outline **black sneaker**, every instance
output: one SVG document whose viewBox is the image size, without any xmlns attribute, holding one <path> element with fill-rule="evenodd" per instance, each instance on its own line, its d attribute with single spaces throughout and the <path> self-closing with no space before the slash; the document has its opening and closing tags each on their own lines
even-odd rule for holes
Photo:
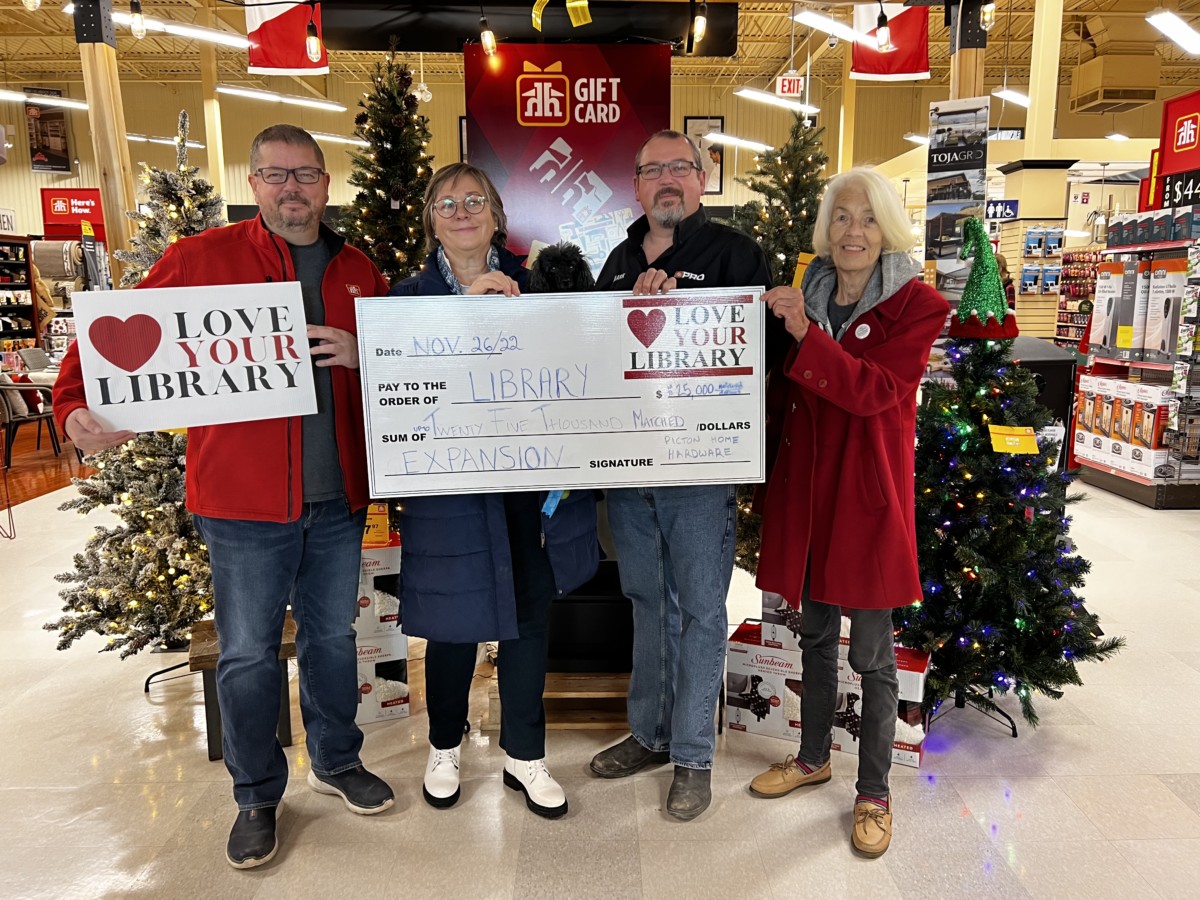
<svg viewBox="0 0 1200 900">
<path fill-rule="evenodd" d="M 595 755 L 590 764 L 591 771 L 602 778 L 617 778 L 632 775 L 646 767 L 666 764 L 670 759 L 669 751 L 651 751 L 642 746 L 631 734 L 625 740 Z"/>
<path fill-rule="evenodd" d="M 354 768 L 334 775 L 319 774 L 310 769 L 307 778 L 308 784 L 315 792 L 340 796 L 349 810 L 354 813 L 362 815 L 372 815 L 383 811 L 392 806 L 394 801 L 393 791 L 385 781 L 366 770 L 363 766 L 359 765 Z"/>
<path fill-rule="evenodd" d="M 276 853 L 278 846 L 275 832 L 276 826 L 276 807 L 266 807 L 249 810 L 240 810 L 230 833 L 227 844 L 227 860 L 231 866 L 240 869 L 247 869 L 263 865 L 271 860 Z"/>
</svg>

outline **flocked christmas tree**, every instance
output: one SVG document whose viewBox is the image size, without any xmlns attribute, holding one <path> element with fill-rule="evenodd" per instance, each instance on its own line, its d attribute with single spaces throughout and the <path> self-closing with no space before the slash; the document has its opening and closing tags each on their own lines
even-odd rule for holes
<svg viewBox="0 0 1200 900">
<path fill-rule="evenodd" d="M 151 644 L 176 645 L 186 642 L 191 624 L 211 611 L 211 583 L 207 552 L 184 504 L 186 436 L 180 434 L 147 432 L 126 443 L 94 455 L 89 461 L 98 469 L 93 477 L 72 479 L 80 495 L 59 508 L 84 513 L 110 506 L 123 523 L 115 528 L 98 527 L 83 552 L 74 556 L 75 571 L 55 576 L 58 581 L 72 586 L 59 591 L 65 615 L 43 627 L 60 632 L 59 649 L 65 649 L 91 631 L 108 636 L 108 650 L 120 650 L 123 659 Z M 121 287 L 138 285 L 172 242 L 225 224 L 221 216 L 222 199 L 187 160 L 188 114 L 181 110 L 177 133 L 177 164 L 173 171 L 142 165 L 141 180 L 148 196 L 145 208 L 125 213 L 138 224 L 131 251 L 117 250 L 114 255 L 126 264 Z"/>
<path fill-rule="evenodd" d="M 350 183 L 359 189 L 354 200 L 343 212 L 339 225 L 348 240 L 367 254 L 389 281 L 399 280 L 419 268 L 424 258 L 424 229 L 422 223 L 424 193 L 432 173 L 433 159 L 426 153 L 430 139 L 427 118 L 418 113 L 418 99 L 412 91 L 412 71 L 396 60 L 394 44 L 385 61 L 376 64 L 372 90 L 362 97 L 355 120 L 355 134 L 370 146 L 352 153 Z"/>
<path fill-rule="evenodd" d="M 225 224 L 222 214 L 223 201 L 210 182 L 198 177 L 199 168 L 189 164 L 187 142 L 190 118 L 185 110 L 179 113 L 176 139 L 177 164 L 174 170 L 162 169 L 142 163 L 141 182 L 148 196 L 148 204 L 136 211 L 127 211 L 126 216 L 133 220 L 137 229 L 130 242 L 132 250 L 115 250 L 114 256 L 125 265 L 120 284 L 122 288 L 133 288 L 145 277 L 170 244 L 182 237 L 198 234 L 207 229 Z"/>
<path fill-rule="evenodd" d="M 737 178 L 738 182 L 763 195 L 763 201 L 753 201 L 735 208 L 730 224 L 755 238 L 762 246 L 769 262 L 773 284 L 791 285 L 800 253 L 811 253 L 814 221 L 826 180 L 822 175 L 829 159 L 821 147 L 822 129 L 813 128 L 802 114 L 795 114 L 789 137 L 781 149 L 766 151 L 759 156 L 756 174 L 748 178 Z M 756 485 L 742 485 L 737 488 L 738 514 L 736 564 L 754 575 L 757 571 L 762 519 L 750 511 Z"/>
<path fill-rule="evenodd" d="M 109 506 L 121 521 L 116 527 L 98 526 L 83 552 L 74 556 L 75 571 L 55 576 L 58 581 L 71 586 L 60 591 L 65 615 L 43 627 L 60 633 L 58 649 L 66 649 L 89 632 L 108 636 L 107 650 L 119 650 L 123 659 L 154 643 L 172 646 L 186 641 L 192 623 L 211 612 L 212 594 L 208 555 L 185 506 L 184 461 L 186 438 L 178 433 L 152 432 L 90 457 L 98 472 L 90 478 L 74 480 L 80 495 L 59 507 L 63 510 L 77 510 L 82 514 Z"/>
<path fill-rule="evenodd" d="M 1025 719 L 1036 726 L 1035 694 L 1058 699 L 1065 685 L 1082 683 L 1076 665 L 1109 656 L 1123 645 L 1122 639 L 1101 639 L 1097 617 L 1085 609 L 1078 591 L 1090 566 L 1070 539 L 1067 488 L 1073 476 L 1058 470 L 1059 443 L 1037 434 L 1051 422 L 1051 413 L 1038 403 L 1033 374 L 1008 359 L 1017 329 L 1014 315 L 1008 310 L 996 263 L 981 221 L 968 218 L 962 256 L 976 256 L 957 312 L 952 318 L 948 351 L 953 381 L 928 383 L 917 419 L 916 478 L 916 531 L 923 597 L 917 604 L 894 611 L 898 642 L 932 653 L 932 669 L 926 686 L 926 707 L 951 697 L 994 710 L 991 692 L 1016 693 Z M 1026 438 L 996 429 L 1030 429 Z"/>
<path fill-rule="evenodd" d="M 812 252 L 813 225 L 826 179 L 822 176 L 829 159 L 820 145 L 823 129 L 813 128 L 802 114 L 796 113 L 787 142 L 782 147 L 759 154 L 756 173 L 746 178 L 738 177 L 737 181 L 764 196 L 762 201 L 753 201 L 735 208 L 731 224 L 755 238 L 762 246 L 769 260 L 773 284 L 791 284 L 799 255 Z"/>
</svg>

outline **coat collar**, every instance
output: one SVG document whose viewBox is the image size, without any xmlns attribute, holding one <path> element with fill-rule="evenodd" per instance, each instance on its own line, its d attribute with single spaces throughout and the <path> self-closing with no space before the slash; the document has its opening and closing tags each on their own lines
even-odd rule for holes
<svg viewBox="0 0 1200 900">
<path fill-rule="evenodd" d="M 674 227 L 673 246 L 678 247 L 702 229 L 707 222 L 707 217 L 702 204 L 696 212 L 686 217 Z M 627 228 L 627 236 L 632 246 L 640 247 L 650 230 L 648 216 L 644 214 Z"/>
<path fill-rule="evenodd" d="M 273 248 L 286 251 L 286 241 L 268 228 L 260 212 L 254 219 L 249 231 L 251 240 L 263 248 Z M 319 225 L 319 234 L 329 248 L 331 256 L 336 255 L 346 243 L 345 238 L 321 221 Z"/>
</svg>

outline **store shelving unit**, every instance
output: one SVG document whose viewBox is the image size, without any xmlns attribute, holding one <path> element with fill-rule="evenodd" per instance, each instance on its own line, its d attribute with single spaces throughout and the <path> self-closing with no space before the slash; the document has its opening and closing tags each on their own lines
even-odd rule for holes
<svg viewBox="0 0 1200 900">
<path fill-rule="evenodd" d="M 28 346 L 40 346 L 40 335 L 35 306 L 30 243 L 27 238 L 11 235 L 0 235 L 0 353 L 5 354 L 0 359 L 8 369 L 17 367 L 11 363 L 16 358 L 15 349 Z"/>
<path fill-rule="evenodd" d="M 1055 264 L 1061 262 L 1062 254 L 1026 256 L 1024 244 L 1026 230 L 1035 227 L 1059 228 L 1065 226 L 1066 219 L 1039 218 L 1011 220 L 1004 222 L 1001 226 L 999 238 L 999 249 L 1008 262 L 1010 271 L 1017 286 L 1016 307 L 1017 317 L 1022 334 L 1042 338 L 1054 338 L 1056 333 L 1058 296 L 1057 292 L 1040 292 L 1032 293 L 1020 291 L 1022 269 L 1027 264 Z"/>
<path fill-rule="evenodd" d="M 1090 321 L 1090 309 L 1093 302 L 1098 263 L 1103 259 L 1104 251 L 1097 248 L 1064 251 L 1062 261 L 1063 270 L 1059 286 L 1054 343 L 1074 351 L 1084 336 Z"/>
</svg>

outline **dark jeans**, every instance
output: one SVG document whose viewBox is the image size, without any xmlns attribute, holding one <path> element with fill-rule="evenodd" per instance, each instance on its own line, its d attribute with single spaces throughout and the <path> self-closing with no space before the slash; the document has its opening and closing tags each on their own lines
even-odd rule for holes
<svg viewBox="0 0 1200 900">
<path fill-rule="evenodd" d="M 502 709 L 499 745 L 514 759 L 533 760 L 545 758 L 545 715 L 542 697 L 545 684 L 549 611 L 557 592 L 548 556 L 541 544 L 540 509 L 536 492 L 519 492 L 504 495 L 515 592 L 518 638 L 499 642 L 498 681 Z M 427 645 L 425 667 L 430 742 L 436 749 L 451 749 L 460 745 L 468 717 L 469 693 L 475 666 L 477 645 L 431 641 Z"/>
<path fill-rule="evenodd" d="M 801 704 L 802 734 L 799 761 L 811 766 L 822 766 L 830 757 L 832 730 L 838 697 L 837 667 L 841 617 L 844 613 L 851 621 L 848 661 L 854 672 L 861 676 L 862 705 L 857 790 L 859 794 L 882 798 L 889 796 L 888 782 L 898 710 L 898 684 L 891 609 L 869 610 L 844 608 L 809 599 L 805 589 L 801 613 L 801 636 L 803 692 Z"/>
<path fill-rule="evenodd" d="M 290 603 L 296 624 L 301 706 L 311 767 L 320 774 L 336 774 L 359 765 L 363 735 L 354 720 L 358 704 L 354 621 L 365 511 L 351 514 L 344 499 L 305 503 L 300 518 L 287 524 L 193 516 L 209 551 L 213 583 L 215 623 L 221 647 L 216 676 L 223 731 L 224 761 L 234 781 L 234 796 L 240 810 L 276 806 L 284 794 L 288 773 L 287 759 L 275 735 L 282 683 L 278 657 L 286 608 Z"/>
</svg>

